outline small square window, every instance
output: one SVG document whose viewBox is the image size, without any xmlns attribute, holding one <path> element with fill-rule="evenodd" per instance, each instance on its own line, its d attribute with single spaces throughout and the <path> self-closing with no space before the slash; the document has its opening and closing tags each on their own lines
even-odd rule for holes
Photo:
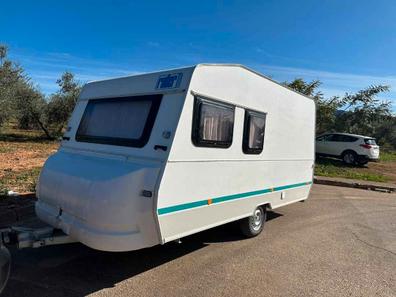
<svg viewBox="0 0 396 297">
<path fill-rule="evenodd" d="M 263 150 L 265 130 L 266 120 L 266 114 L 247 110 L 245 112 L 245 119 L 243 141 L 243 152 L 246 154 L 260 154 Z"/>
<path fill-rule="evenodd" d="M 230 105 L 205 99 L 200 97 L 196 97 L 195 100 L 193 124 L 192 137 L 192 141 L 196 146 L 207 147 L 212 147 L 227 148 L 231 146 L 233 137 L 234 115 L 234 107 Z"/>
</svg>

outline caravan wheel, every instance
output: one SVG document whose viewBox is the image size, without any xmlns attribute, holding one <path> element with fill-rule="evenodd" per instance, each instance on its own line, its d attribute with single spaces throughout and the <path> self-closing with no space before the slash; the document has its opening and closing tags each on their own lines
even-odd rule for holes
<svg viewBox="0 0 396 297">
<path fill-rule="evenodd" d="M 255 209 L 253 216 L 240 220 L 240 228 L 242 232 L 242 234 L 248 238 L 254 237 L 258 235 L 262 232 L 266 218 L 266 208 L 262 206 L 260 206 Z"/>
</svg>

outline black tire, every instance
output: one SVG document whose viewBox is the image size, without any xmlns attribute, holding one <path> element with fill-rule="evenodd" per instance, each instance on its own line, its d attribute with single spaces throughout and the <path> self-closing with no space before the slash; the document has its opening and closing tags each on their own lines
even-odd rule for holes
<svg viewBox="0 0 396 297">
<path fill-rule="evenodd" d="M 254 237 L 258 235 L 262 232 L 267 215 L 266 207 L 262 206 L 258 206 L 255 210 L 253 214 L 255 215 L 240 220 L 240 229 L 242 233 L 245 237 L 250 238 Z"/>
<path fill-rule="evenodd" d="M 342 155 L 342 159 L 345 164 L 352 165 L 356 164 L 358 160 L 358 156 L 357 156 L 356 152 L 349 150 L 347 151 L 345 151 Z"/>
</svg>

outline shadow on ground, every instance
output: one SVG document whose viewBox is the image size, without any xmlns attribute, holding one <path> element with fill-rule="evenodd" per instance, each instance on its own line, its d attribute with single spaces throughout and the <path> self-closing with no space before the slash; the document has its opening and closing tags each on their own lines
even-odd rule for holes
<svg viewBox="0 0 396 297">
<path fill-rule="evenodd" d="M 44 143 L 51 142 L 51 140 L 50 140 L 43 135 L 39 135 L 33 134 L 32 135 L 25 133 L 27 134 L 9 133 L 0 133 L 0 141 L 11 142 L 17 142 L 21 143 L 26 142 L 31 142 Z"/>
<path fill-rule="evenodd" d="M 12 249 L 13 265 L 11 275 L 8 285 L 3 293 L 2 297 L 19 296 L 84 296 L 102 289 L 114 287 L 118 283 L 183 256 L 204 248 L 212 243 L 225 242 L 244 240 L 238 231 L 235 223 L 225 225 L 215 228 L 184 238 L 180 244 L 174 242 L 163 245 L 136 251 L 117 253 L 104 252 L 93 250 L 80 244 L 73 244 L 35 249 L 19 250 Z M 269 211 L 268 220 L 273 220 L 283 215 Z"/>
<path fill-rule="evenodd" d="M 331 165 L 335 167 L 342 168 L 366 168 L 368 167 L 367 164 L 363 165 L 355 164 L 347 164 L 342 161 L 342 160 L 334 158 L 317 156 L 315 162 L 316 164 L 325 165 Z"/>
</svg>

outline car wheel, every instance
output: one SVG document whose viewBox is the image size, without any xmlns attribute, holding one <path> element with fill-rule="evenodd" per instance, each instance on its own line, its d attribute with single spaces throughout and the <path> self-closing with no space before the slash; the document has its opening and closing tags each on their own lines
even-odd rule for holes
<svg viewBox="0 0 396 297">
<path fill-rule="evenodd" d="M 356 163 L 357 161 L 357 154 L 355 152 L 351 151 L 348 151 L 343 154 L 343 161 L 347 164 L 351 165 Z"/>
<path fill-rule="evenodd" d="M 254 237 L 258 235 L 262 232 L 266 219 L 267 213 L 266 208 L 262 206 L 258 206 L 255 210 L 252 216 L 245 218 L 240 221 L 240 228 L 243 235 L 248 238 Z"/>
</svg>

